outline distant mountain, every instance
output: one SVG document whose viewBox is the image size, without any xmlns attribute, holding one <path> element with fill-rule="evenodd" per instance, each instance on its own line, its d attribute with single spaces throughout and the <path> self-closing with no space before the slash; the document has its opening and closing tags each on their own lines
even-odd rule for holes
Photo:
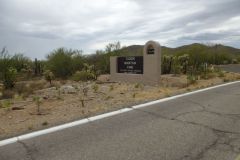
<svg viewBox="0 0 240 160">
<path fill-rule="evenodd" d="M 187 45 L 186 45 L 175 48 L 170 48 L 163 46 L 162 47 L 162 54 L 165 55 L 179 55 L 192 52 L 197 52 L 195 53 L 203 52 L 211 54 L 215 54 L 222 53 L 228 54 L 232 56 L 240 56 L 240 49 L 234 48 L 229 46 L 219 45 L 221 44 L 215 45 L 208 45 L 196 43 L 193 44 Z M 143 46 L 141 45 L 133 45 L 131 46 L 125 47 L 123 48 L 119 51 L 122 56 L 132 55 L 135 56 L 142 55 L 143 53 Z"/>
</svg>

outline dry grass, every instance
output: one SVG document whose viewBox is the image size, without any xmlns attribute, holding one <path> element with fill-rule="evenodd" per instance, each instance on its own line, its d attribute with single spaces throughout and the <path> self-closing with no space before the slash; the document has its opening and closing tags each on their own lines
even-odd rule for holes
<svg viewBox="0 0 240 160">
<path fill-rule="evenodd" d="M 0 139 L 31 131 L 40 129 L 86 117 L 120 109 L 124 107 L 162 98 L 210 86 L 223 83 L 224 79 L 231 80 L 236 80 L 240 78 L 240 74 L 225 73 L 224 77 L 217 77 L 205 80 L 198 80 L 196 84 L 187 87 L 183 85 L 186 79 L 185 76 L 176 77 L 175 81 L 173 76 L 168 82 L 168 85 L 164 86 L 149 86 L 145 85 L 141 86 L 137 84 L 117 83 L 108 83 L 98 84 L 97 88 L 94 83 L 80 83 L 69 81 L 65 81 L 62 83 L 74 86 L 77 90 L 77 94 L 61 94 L 62 99 L 56 98 L 60 95 L 56 92 L 55 97 L 44 99 L 41 105 L 41 112 L 47 113 L 43 115 L 38 115 L 30 114 L 36 112 L 36 105 L 30 97 L 25 100 L 18 98 L 13 99 L 10 109 L 0 108 Z M 34 96 L 41 96 L 47 93 L 42 92 L 34 92 L 36 90 L 49 87 L 45 81 L 40 80 L 35 82 L 23 82 L 19 83 L 17 90 L 23 94 Z M 178 80 L 182 80 L 180 86 L 172 85 L 170 82 L 174 83 Z M 15 107 L 20 106 L 24 108 L 23 110 L 11 110 L 11 107 Z M 84 96 L 83 88 L 88 88 L 87 96 Z M 81 105 L 81 98 L 84 98 L 84 106 Z M 58 86 L 63 85 L 59 82 L 55 82 Z M 20 84 L 24 84 L 23 88 Z"/>
</svg>

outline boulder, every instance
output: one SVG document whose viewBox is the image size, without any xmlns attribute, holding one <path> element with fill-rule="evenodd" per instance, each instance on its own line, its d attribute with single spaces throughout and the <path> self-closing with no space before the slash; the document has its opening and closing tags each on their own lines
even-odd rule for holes
<svg viewBox="0 0 240 160">
<path fill-rule="evenodd" d="M 69 85 L 65 85 L 60 87 L 60 92 L 66 94 L 75 94 L 77 92 L 75 88 L 73 86 Z"/>
</svg>

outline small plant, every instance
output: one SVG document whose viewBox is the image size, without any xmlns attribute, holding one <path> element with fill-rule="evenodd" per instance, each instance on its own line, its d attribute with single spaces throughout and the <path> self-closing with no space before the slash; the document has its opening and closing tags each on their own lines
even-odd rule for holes
<svg viewBox="0 0 240 160">
<path fill-rule="evenodd" d="M 114 89 L 114 85 L 110 85 L 109 91 L 113 91 Z"/>
<path fill-rule="evenodd" d="M 218 77 L 225 77 L 225 76 L 224 72 L 220 71 L 219 73 L 218 71 Z"/>
<path fill-rule="evenodd" d="M 92 90 L 93 89 L 95 93 L 99 90 L 99 86 L 96 84 L 95 84 L 92 86 Z"/>
<path fill-rule="evenodd" d="M 82 110 L 82 114 L 85 114 L 85 108 L 86 110 L 85 105 L 85 101 L 84 97 L 81 97 L 80 99 Z"/>
<path fill-rule="evenodd" d="M 169 92 L 166 92 L 165 95 L 166 97 L 170 97 L 171 96 Z"/>
<path fill-rule="evenodd" d="M 86 96 L 88 95 L 88 89 L 89 91 L 88 87 L 83 87 L 83 91 L 82 89 L 83 93 L 83 95 Z"/>
<path fill-rule="evenodd" d="M 139 87 L 142 91 L 144 88 L 144 86 L 140 83 L 136 83 L 134 86 L 134 88 L 139 89 Z"/>
<path fill-rule="evenodd" d="M 42 126 L 47 126 L 48 124 L 48 122 L 46 121 L 42 123 Z"/>
<path fill-rule="evenodd" d="M 63 100 L 63 97 L 61 95 L 61 91 L 58 87 L 57 91 L 57 95 L 58 93 L 57 98 L 59 100 Z"/>
<path fill-rule="evenodd" d="M 136 98 L 137 93 L 133 93 L 132 97 L 135 98 Z"/>
<path fill-rule="evenodd" d="M 33 125 L 29 125 L 31 126 L 28 126 L 28 130 L 33 130 Z"/>
<path fill-rule="evenodd" d="M 84 104 L 85 101 L 84 98 L 81 98 L 80 100 L 82 108 L 86 107 L 85 106 L 85 102 Z"/>
<path fill-rule="evenodd" d="M 109 100 L 113 98 L 112 96 L 108 96 L 105 98 L 105 100 Z"/>
<path fill-rule="evenodd" d="M 2 102 L 0 106 L 2 108 L 10 109 L 9 108 L 11 107 L 12 103 L 10 100 L 6 100 L 2 101 Z"/>
<path fill-rule="evenodd" d="M 230 82 L 230 80 L 226 78 L 225 79 L 224 77 L 223 82 Z"/>
<path fill-rule="evenodd" d="M 40 108 L 41 102 L 42 104 L 42 99 L 40 97 L 36 96 L 34 97 L 33 98 L 34 103 L 35 102 L 37 109 L 37 114 L 40 115 L 41 115 Z"/>
<path fill-rule="evenodd" d="M 15 94 L 14 97 L 14 99 L 19 101 L 23 100 L 23 96 L 21 95 Z"/>
<path fill-rule="evenodd" d="M 86 71 L 77 71 L 72 77 L 73 80 L 78 82 L 79 81 L 84 81 L 95 80 L 95 75 L 93 73 Z"/>
<path fill-rule="evenodd" d="M 54 80 L 54 75 L 50 70 L 46 70 L 48 71 L 44 72 L 44 76 L 45 80 L 49 82 L 51 86 L 52 82 L 53 78 Z"/>
<path fill-rule="evenodd" d="M 238 81 L 240 79 L 240 75 L 239 74 L 236 78 Z"/>
<path fill-rule="evenodd" d="M 140 83 L 137 83 L 133 86 L 136 88 L 140 88 L 141 83 L 140 85 Z"/>
<path fill-rule="evenodd" d="M 196 76 L 192 75 L 188 75 L 187 77 L 188 85 L 195 84 L 197 80 Z"/>
</svg>

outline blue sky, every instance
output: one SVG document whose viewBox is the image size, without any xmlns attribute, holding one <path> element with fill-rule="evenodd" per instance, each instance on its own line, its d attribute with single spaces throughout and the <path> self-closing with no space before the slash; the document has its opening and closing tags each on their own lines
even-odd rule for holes
<svg viewBox="0 0 240 160">
<path fill-rule="evenodd" d="M 136 44 L 143 44 L 149 40 L 154 40 L 159 41 L 163 46 L 174 47 L 192 43 L 219 43 L 235 47 L 240 48 L 240 0 L 183 0 L 170 0 L 172 1 L 159 0 L 63 0 L 0 0 L 0 47 L 6 46 L 10 53 L 23 53 L 32 58 L 43 58 L 54 49 L 59 47 L 63 47 L 83 50 L 85 54 L 93 53 L 95 50 L 104 49 L 105 45 L 111 42 L 119 41 L 125 46 Z"/>
</svg>

